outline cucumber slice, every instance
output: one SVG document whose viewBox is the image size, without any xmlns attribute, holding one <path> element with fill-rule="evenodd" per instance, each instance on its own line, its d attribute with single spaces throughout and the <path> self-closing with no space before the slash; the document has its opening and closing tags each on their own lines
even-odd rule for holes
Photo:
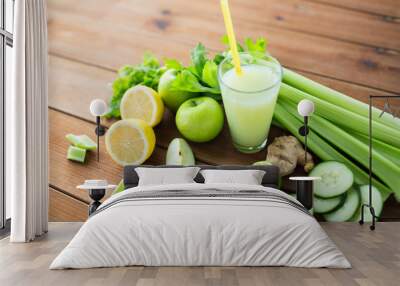
<svg viewBox="0 0 400 286">
<path fill-rule="evenodd" d="M 318 213 L 322 214 L 330 212 L 336 209 L 342 205 L 345 201 L 346 197 L 346 194 L 343 194 L 343 195 L 336 197 L 326 199 L 322 199 L 316 196 L 314 196 L 313 201 L 313 208 L 316 213 Z"/>
<path fill-rule="evenodd" d="M 372 207 L 373 205 L 375 211 L 375 215 L 379 217 L 382 211 L 383 207 L 383 199 L 381 194 L 379 190 L 373 186 L 372 187 L 371 191 L 372 197 Z M 369 202 L 369 185 L 364 185 L 360 187 L 361 201 L 360 205 L 363 204 L 368 204 Z M 372 216 L 370 212 L 369 208 L 365 207 L 364 210 L 364 221 L 367 222 L 371 222 L 372 220 Z M 361 207 L 360 209 L 358 219 L 359 221 L 361 218 Z"/>
<path fill-rule="evenodd" d="M 87 150 L 96 150 L 97 146 L 97 145 L 91 138 L 86 135 L 81 135 L 67 134 L 65 137 L 70 143 L 76 147 Z"/>
<path fill-rule="evenodd" d="M 345 201 L 341 207 L 334 211 L 329 213 L 324 214 L 324 217 L 327 221 L 332 222 L 342 222 L 350 220 L 353 216 L 359 207 L 360 201 L 360 197 L 358 193 L 355 189 L 351 188 L 347 193 L 347 195 Z"/>
<path fill-rule="evenodd" d="M 339 162 L 333 161 L 327 161 L 319 164 L 310 172 L 309 176 L 316 177 L 321 177 L 321 180 L 316 180 L 314 183 L 314 194 L 321 198 L 329 198 L 336 197 L 346 192 L 353 184 L 354 179 L 353 174 L 349 168 L 344 164 Z"/>
<path fill-rule="evenodd" d="M 85 160 L 86 154 L 86 150 L 78 147 L 73 146 L 69 146 L 67 153 L 67 159 L 80 162 L 83 163 Z"/>
</svg>

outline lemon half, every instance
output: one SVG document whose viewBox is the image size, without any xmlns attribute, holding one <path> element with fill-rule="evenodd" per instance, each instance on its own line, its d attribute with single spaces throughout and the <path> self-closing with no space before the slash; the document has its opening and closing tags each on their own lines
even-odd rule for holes
<svg viewBox="0 0 400 286">
<path fill-rule="evenodd" d="M 145 121 L 138 119 L 127 119 L 125 120 L 121 120 L 113 124 L 106 133 L 105 140 L 107 151 L 115 162 L 123 166 L 141 164 L 148 159 L 154 150 L 156 140 L 154 131 Z"/>
<path fill-rule="evenodd" d="M 120 107 L 121 119 L 140 119 L 144 121 L 153 127 L 157 125 L 161 121 L 164 111 L 164 105 L 161 98 L 158 93 L 154 90 L 146 86 L 142 85 L 137 85 L 129 89 L 125 93 L 121 101 Z"/>
</svg>

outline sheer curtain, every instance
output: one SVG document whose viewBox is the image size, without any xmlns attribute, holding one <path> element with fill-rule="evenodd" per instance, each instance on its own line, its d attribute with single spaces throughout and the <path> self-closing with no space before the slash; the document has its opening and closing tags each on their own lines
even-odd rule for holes
<svg viewBox="0 0 400 286">
<path fill-rule="evenodd" d="M 48 223 L 48 127 L 47 96 L 48 92 L 47 81 L 47 21 L 45 0 L 20 0 L 15 2 L 14 39 L 14 56 L 13 91 L 8 101 L 6 134 L 7 138 L 6 146 L 7 154 L 6 160 L 7 168 L 7 187 L 11 188 L 11 231 L 10 242 L 28 242 L 47 231 Z"/>
</svg>

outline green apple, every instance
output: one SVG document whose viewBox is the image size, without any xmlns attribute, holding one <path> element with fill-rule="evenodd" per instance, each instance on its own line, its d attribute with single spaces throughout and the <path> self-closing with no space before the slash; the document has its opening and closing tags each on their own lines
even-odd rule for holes
<svg viewBox="0 0 400 286">
<path fill-rule="evenodd" d="M 186 101 L 180 106 L 176 114 L 176 118 L 175 118 L 177 127 L 181 134 L 187 139 L 194 142 L 206 142 L 215 138 L 222 130 L 224 123 L 224 113 L 220 104 L 215 100 L 209 97 L 196 97 L 198 98 L 193 98 Z"/>
<path fill-rule="evenodd" d="M 195 159 L 192 151 L 188 143 L 184 139 L 180 138 L 174 138 L 169 144 L 166 156 L 166 165 L 181 165 L 186 166 L 195 165 Z"/>
<path fill-rule="evenodd" d="M 160 77 L 158 88 L 158 92 L 166 106 L 173 112 L 175 113 L 178 109 L 181 104 L 187 100 L 196 96 L 198 94 L 184 91 L 171 91 L 171 84 L 176 77 L 177 71 L 173 69 L 169 69 Z"/>
</svg>

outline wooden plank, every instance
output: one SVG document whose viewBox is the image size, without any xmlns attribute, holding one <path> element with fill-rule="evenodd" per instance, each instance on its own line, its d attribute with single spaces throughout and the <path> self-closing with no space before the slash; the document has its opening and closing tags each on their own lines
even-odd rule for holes
<svg viewBox="0 0 400 286">
<path fill-rule="evenodd" d="M 49 222 L 79 222 L 86 221 L 88 214 L 88 204 L 83 202 L 63 193 L 56 190 L 50 187 L 49 190 Z"/>
<path fill-rule="evenodd" d="M 105 179 L 112 184 L 117 184 L 122 178 L 122 167 L 116 164 L 106 152 L 104 142 L 103 136 L 100 141 L 100 162 L 97 162 L 95 153 L 89 151 L 85 164 L 80 163 L 67 160 L 66 155 L 69 144 L 65 139 L 65 135 L 69 133 L 78 134 L 86 134 L 95 139 L 94 130 L 96 125 L 54 110 L 49 110 L 49 125 L 50 167 L 49 184 L 70 194 L 88 203 L 90 200 L 86 191 L 76 189 L 76 186 L 82 183 L 86 179 Z M 151 164 L 159 164 L 165 160 L 165 149 L 156 148 L 152 156 L 148 159 L 146 163 Z"/>
<path fill-rule="evenodd" d="M 363 1 L 357 0 L 307 0 L 310 1 L 328 4 L 339 7 L 347 8 L 356 10 L 366 12 L 373 14 L 379 14 L 385 16 L 389 16 L 389 21 L 391 17 L 400 17 L 400 6 L 398 0 L 361 0 Z M 397 21 L 399 19 L 392 19 Z"/>
<path fill-rule="evenodd" d="M 367 14 L 304 0 L 270 0 L 266 1 L 250 0 L 234 0 L 230 2 L 237 33 L 241 30 L 243 24 L 248 23 L 254 24 L 261 28 L 272 27 L 325 37 L 365 45 L 389 49 L 400 50 L 400 41 L 394 39 L 400 38 L 400 24 L 386 20 L 380 16 Z M 120 2 L 120 6 L 125 12 L 110 13 L 106 18 L 109 23 L 113 21 L 130 22 L 129 16 L 135 13 L 135 21 L 146 22 L 153 17 L 158 17 L 156 12 L 160 7 L 160 3 L 150 1 L 141 6 L 140 10 L 134 9 L 131 2 Z M 170 0 L 171 14 L 176 10 L 180 17 L 183 11 L 188 11 L 186 15 L 201 19 L 214 15 L 218 17 L 218 13 L 206 13 L 220 8 L 214 1 L 204 1 L 193 3 L 180 0 Z M 168 24 L 165 29 L 166 31 L 170 28 Z"/>
<path fill-rule="evenodd" d="M 309 2 L 304 0 L 269 0 L 266 5 L 264 1 L 253 0 L 249 1 L 236 0 L 231 2 L 233 7 L 237 11 L 234 17 L 243 21 L 251 21 L 266 26 L 275 26 L 301 32 L 360 44 L 373 46 L 381 48 L 399 50 L 400 48 L 400 40 L 395 40 L 400 38 L 400 26 L 398 22 L 389 21 L 381 16 L 367 14 L 318 3 Z"/>
<path fill-rule="evenodd" d="M 269 0 L 265 1 L 251 0 L 234 0 L 230 2 L 234 15 L 235 23 L 249 22 L 258 24 L 262 26 L 273 26 L 305 33 L 317 35 L 384 48 L 400 50 L 400 41 L 393 41 L 400 35 L 400 25 L 390 22 L 378 15 L 373 15 L 304 0 Z M 145 22 L 157 16 L 161 7 L 173 14 L 175 10 L 180 11 L 184 8 L 178 10 L 177 7 L 184 7 L 193 5 L 181 0 L 171 0 L 168 7 L 157 1 L 140 2 L 140 10 L 134 8 L 139 2 L 125 1 L 117 5 L 126 12 L 110 13 L 105 13 L 104 8 L 111 9 L 117 9 L 115 3 L 111 5 L 102 3 L 93 8 L 93 4 L 87 1 L 78 5 L 89 15 L 95 15 L 99 17 L 104 17 L 107 22 L 130 22 L 133 15 L 136 22 Z M 202 9 L 210 11 L 216 10 L 219 12 L 219 5 L 214 1 L 201 1 Z M 49 6 L 52 11 L 65 11 L 65 4 L 61 1 L 51 1 Z M 168 27 L 168 23 L 160 19 L 159 25 Z M 199 12 L 191 16 L 202 17 Z M 124 17 L 116 19 L 116 15 Z"/>
<path fill-rule="evenodd" d="M 72 58 L 114 69 L 118 68 L 124 64 L 139 62 L 144 51 L 150 50 L 161 57 L 173 57 L 187 62 L 189 50 L 198 42 L 202 42 L 213 51 L 221 50 L 220 38 L 224 33 L 224 27 L 219 13 L 209 13 L 210 6 L 209 2 L 189 2 L 182 1 L 180 6 L 151 1 L 140 4 L 141 9 L 136 9 L 137 5 L 123 1 L 103 6 L 85 0 L 82 5 L 77 5 L 74 13 L 65 9 L 49 8 L 49 38 L 50 52 Z M 270 50 L 284 65 L 322 75 L 388 91 L 400 92 L 398 81 L 400 74 L 400 57 L 397 52 L 392 52 L 297 32 L 239 19 L 236 22 L 238 37 L 253 36 L 267 36 L 270 43 Z M 98 21 L 99 11 L 95 6 L 101 7 L 104 15 L 102 21 Z M 151 12 L 146 9 L 150 4 L 153 8 Z"/>
<path fill-rule="evenodd" d="M 109 85 L 116 78 L 116 72 L 82 64 L 57 57 L 49 56 L 49 78 L 48 82 L 49 88 L 49 106 L 56 108 L 86 119 L 95 122 L 95 118 L 90 114 L 89 110 L 90 102 L 96 98 L 100 98 L 107 101 L 112 95 L 112 91 Z"/>
</svg>

